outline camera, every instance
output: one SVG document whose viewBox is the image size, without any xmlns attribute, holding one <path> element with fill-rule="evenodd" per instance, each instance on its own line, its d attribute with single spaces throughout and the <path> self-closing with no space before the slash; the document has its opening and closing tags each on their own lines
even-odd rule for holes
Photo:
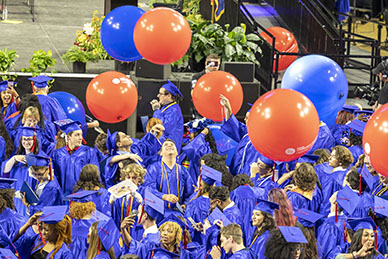
<svg viewBox="0 0 388 259">
<path fill-rule="evenodd" d="M 355 88 L 354 93 L 355 97 L 359 97 L 358 98 L 367 100 L 369 106 L 373 106 L 375 104 L 379 97 L 380 91 L 379 83 L 377 82 L 376 82 L 369 87 L 367 86 L 359 86 Z"/>
</svg>

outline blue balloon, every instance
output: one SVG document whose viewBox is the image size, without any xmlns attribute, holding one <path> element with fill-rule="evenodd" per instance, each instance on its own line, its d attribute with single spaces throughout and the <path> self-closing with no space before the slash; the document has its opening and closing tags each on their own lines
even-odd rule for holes
<svg viewBox="0 0 388 259">
<path fill-rule="evenodd" d="M 309 98 L 316 107 L 320 120 L 329 125 L 334 125 L 335 123 L 337 114 L 341 109 L 345 103 L 348 93 L 348 84 L 347 79 L 341 67 L 333 60 L 327 57 L 319 55 L 309 55 L 300 58 L 293 62 L 287 69 L 282 79 L 281 88 L 292 89 L 300 92 Z"/>
<path fill-rule="evenodd" d="M 56 91 L 49 94 L 48 96 L 52 97 L 58 100 L 58 101 L 62 107 L 66 114 L 68 118 L 74 121 L 78 121 L 82 123 L 83 126 L 85 123 L 85 110 L 81 102 L 73 95 L 69 93 L 60 91 Z"/>
<path fill-rule="evenodd" d="M 144 14 L 143 10 L 137 7 L 127 5 L 129 6 L 123 6 L 116 8 L 110 12 L 106 16 L 102 22 L 100 36 L 102 44 L 107 53 L 112 57 L 117 60 L 125 62 L 130 62 L 138 60 L 142 58 L 142 57 L 137 50 L 134 43 L 133 34 L 135 26 L 140 17 Z"/>
</svg>

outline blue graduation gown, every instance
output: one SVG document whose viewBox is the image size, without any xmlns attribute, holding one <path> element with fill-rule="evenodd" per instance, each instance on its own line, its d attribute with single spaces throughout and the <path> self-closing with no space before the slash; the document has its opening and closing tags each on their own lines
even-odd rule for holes
<svg viewBox="0 0 388 259">
<path fill-rule="evenodd" d="M 311 154 L 317 149 L 326 149 L 330 151 L 332 147 L 334 147 L 336 143 L 335 144 L 335 140 L 329 128 L 326 124 L 322 123 L 321 123 L 319 128 L 319 132 L 318 133 L 317 138 L 313 146 L 308 152 L 310 154 Z"/>
<path fill-rule="evenodd" d="M 256 256 L 251 249 L 247 248 L 240 250 L 235 253 L 231 256 L 230 255 L 229 259 L 254 259 L 258 258 Z"/>
<path fill-rule="evenodd" d="M 89 246 L 87 242 L 87 238 L 89 231 L 90 226 L 97 220 L 93 217 L 90 219 L 81 219 L 83 220 L 73 219 L 72 222 L 72 232 L 71 239 L 72 237 L 72 242 L 69 246 L 74 258 L 86 258 L 87 254 L 87 251 Z"/>
<path fill-rule="evenodd" d="M 279 186 L 277 183 L 272 181 L 272 175 L 260 178 L 260 176 L 259 175 L 255 176 L 258 178 L 254 179 L 252 178 L 256 188 L 257 187 L 264 189 L 264 199 L 266 200 L 268 197 L 268 193 L 271 189 L 276 188 L 280 187 Z"/>
<path fill-rule="evenodd" d="M 350 215 L 345 211 L 344 210 L 344 214 L 349 217 L 356 218 L 363 218 L 368 217 L 368 214 L 369 208 L 374 208 L 374 199 L 369 193 L 365 192 L 360 195 L 359 194 L 360 199 L 353 213 Z M 358 196 L 358 191 L 357 194 Z"/>
<path fill-rule="evenodd" d="M 354 160 L 355 161 L 351 164 L 354 165 L 358 160 L 359 156 L 363 154 L 364 153 L 363 149 L 359 146 L 358 145 L 354 145 L 349 147 L 348 148 L 351 153 L 352 153 Z"/>
<path fill-rule="evenodd" d="M 347 131 L 350 128 L 346 125 L 342 125 L 336 124 L 335 125 L 329 126 L 329 128 L 335 141 L 335 145 L 342 145 L 343 132 Z"/>
<path fill-rule="evenodd" d="M 208 197 L 200 196 L 188 202 L 186 206 L 185 214 L 185 218 L 191 217 L 195 222 L 202 222 L 202 224 L 207 217 L 210 209 L 210 201 Z"/>
<path fill-rule="evenodd" d="M 31 205 L 30 208 L 30 215 L 32 215 L 36 212 L 40 211 L 46 206 L 58 206 L 63 204 L 63 198 L 61 189 L 55 177 L 54 176 L 54 180 L 48 182 L 43 189 L 43 190 L 36 205 Z"/>
<path fill-rule="evenodd" d="M 162 107 L 161 109 L 155 110 L 152 116 L 161 120 L 165 128 L 164 135 L 167 138 L 174 140 L 179 154 L 180 152 L 183 138 L 184 122 L 183 117 L 180 106 L 175 102 Z"/>
<path fill-rule="evenodd" d="M 163 177 L 162 174 L 162 162 L 158 162 L 149 166 L 145 178 L 144 185 L 153 193 L 160 198 L 165 194 L 173 194 L 179 198 L 179 203 L 181 204 L 185 203 L 193 192 L 194 192 L 193 183 L 187 171 L 182 165 L 176 164 L 170 169 L 168 166 L 163 163 Z M 174 208 L 176 204 L 170 204 L 165 200 L 165 208 Z M 178 189 L 178 181 L 179 183 L 179 192 Z"/>
<path fill-rule="evenodd" d="M 142 165 L 145 167 L 149 166 L 150 160 L 151 162 L 155 154 L 161 149 L 161 145 L 157 138 L 153 135 L 151 133 L 147 133 L 145 136 L 135 143 L 135 142 L 130 146 L 131 153 L 139 155 L 143 160 Z M 106 159 L 104 171 L 105 181 L 107 188 L 111 187 L 115 184 L 115 180 L 117 176 L 118 170 L 118 163 L 110 164 L 111 159 L 115 156 L 110 156 Z"/>
<path fill-rule="evenodd" d="M 77 182 L 82 168 L 87 164 L 94 164 L 98 167 L 98 163 L 96 155 L 93 149 L 87 146 L 82 145 L 71 155 L 69 154 L 65 146 L 59 149 L 53 151 L 52 156 L 53 164 L 54 168 L 54 172 L 58 179 L 63 191 L 64 197 L 72 193 L 73 193 L 73 187 Z"/>
<path fill-rule="evenodd" d="M 42 108 L 42 112 L 46 118 L 48 120 L 52 122 L 65 119 L 68 117 L 62 107 L 56 99 L 50 96 L 38 94 L 35 96 L 37 96 Z"/>
<path fill-rule="evenodd" d="M 100 254 L 98 254 L 93 258 L 96 259 L 111 259 L 108 253 L 104 251 L 100 251 Z"/>
<path fill-rule="evenodd" d="M 159 232 L 157 233 L 151 233 L 147 234 L 144 238 L 139 241 L 132 239 L 132 240 L 129 247 L 126 247 L 126 254 L 134 254 L 140 257 L 140 259 L 148 259 L 147 255 L 160 241 L 160 234 Z"/>
<path fill-rule="evenodd" d="M 258 258 L 265 258 L 265 245 L 267 241 L 270 236 L 270 232 L 268 230 L 263 233 L 263 234 L 259 236 L 255 239 L 252 239 L 255 237 L 250 236 L 248 240 L 247 245 L 257 256 L 258 254 Z"/>
<path fill-rule="evenodd" d="M 205 246 L 201 245 L 199 245 L 195 242 L 191 242 L 193 243 L 189 243 L 187 249 L 182 248 L 181 251 L 180 257 L 181 259 L 206 258 L 206 253 Z M 209 259 L 211 258 L 209 257 L 208 257 Z"/>
<path fill-rule="evenodd" d="M 120 198 L 115 200 L 112 205 L 112 217 L 117 227 L 120 229 L 121 222 L 122 222 L 124 218 L 130 215 L 132 210 L 138 210 L 139 204 L 135 198 L 131 197 L 127 200 L 126 196 Z M 134 227 L 129 229 L 131 237 L 134 239 L 138 240 L 138 237 L 141 236 L 136 233 L 138 229 L 143 230 L 142 226 L 139 228 Z M 138 222 L 137 218 L 134 225 L 137 226 Z"/>
<path fill-rule="evenodd" d="M 308 195 L 303 195 L 300 193 L 292 191 L 287 191 L 287 195 L 292 204 L 294 210 L 304 208 L 315 212 L 319 212 L 319 210 L 320 206 L 323 201 L 323 196 L 322 192 L 318 186 L 316 186 L 313 192 L 312 199 L 306 196 Z"/>
<path fill-rule="evenodd" d="M 223 210 L 223 214 L 233 223 L 239 224 L 241 227 L 242 223 L 242 219 L 243 221 L 242 215 L 239 209 L 235 204 L 233 207 L 227 208 Z"/>
<path fill-rule="evenodd" d="M 92 195 L 92 201 L 95 203 L 96 207 L 97 210 L 108 216 L 111 216 L 111 206 L 109 202 L 110 197 L 110 193 L 104 188 L 100 188 L 96 193 Z"/>
<path fill-rule="evenodd" d="M 16 106 L 14 102 L 12 102 L 6 107 L 1 107 L 1 115 L 5 114 L 4 115 L 2 118 L 4 120 L 5 120 L 12 114 L 18 111 Z"/>
<path fill-rule="evenodd" d="M 5 160 L 6 150 L 6 143 L 3 137 L 1 135 L 0 137 L 0 161 L 4 161 Z"/>
<path fill-rule="evenodd" d="M 346 242 L 345 243 L 344 233 L 345 215 L 339 215 L 337 223 L 335 220 L 335 216 L 328 217 L 318 229 L 317 234 L 317 243 L 320 244 L 322 256 L 322 259 L 326 259 L 331 252 L 338 246 L 344 246 Z"/>
<path fill-rule="evenodd" d="M 27 220 L 27 219 L 13 210 L 9 209 L 10 208 L 5 208 L 0 214 L 0 232 L 2 235 L 6 235 L 11 242 L 15 236 L 18 232 L 20 228 L 24 225 Z M 8 241 L 2 238 L 0 240 L 0 246 L 5 247 L 8 245 Z"/>
</svg>

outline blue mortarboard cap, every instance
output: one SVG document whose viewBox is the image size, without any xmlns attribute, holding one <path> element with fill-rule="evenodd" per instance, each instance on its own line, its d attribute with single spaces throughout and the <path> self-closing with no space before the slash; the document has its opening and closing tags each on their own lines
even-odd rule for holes
<svg viewBox="0 0 388 259">
<path fill-rule="evenodd" d="M 198 132 L 196 131 L 201 131 L 209 125 L 213 123 L 214 122 L 210 119 L 204 118 L 200 119 L 196 119 L 185 124 L 188 128 L 188 131 L 191 133 Z"/>
<path fill-rule="evenodd" d="M 372 110 L 357 110 L 356 112 L 355 110 L 355 115 L 356 117 L 362 114 L 366 115 L 364 116 L 369 116 L 373 114 L 375 112 Z"/>
<path fill-rule="evenodd" d="M 47 86 L 48 82 L 49 81 L 53 80 L 53 78 L 46 76 L 42 75 L 44 76 L 39 76 L 28 78 L 30 80 L 34 82 L 34 86 L 38 88 L 43 88 Z"/>
<path fill-rule="evenodd" d="M 33 166 L 49 166 L 50 160 L 50 159 L 51 158 L 38 155 L 34 155 L 33 153 L 29 153 L 26 157 L 27 165 L 28 167 Z"/>
<path fill-rule="evenodd" d="M 9 178 L 0 178 L 0 189 L 10 189 L 14 188 L 12 186 L 15 181 L 17 181 L 17 179 Z"/>
<path fill-rule="evenodd" d="M 206 183 L 209 185 L 213 185 L 216 182 L 221 183 L 222 181 L 222 173 L 204 164 L 201 169 L 201 179 Z"/>
<path fill-rule="evenodd" d="M 8 249 L 0 248 L 0 258 L 9 259 L 17 259 L 16 255 L 10 250 Z"/>
<path fill-rule="evenodd" d="M 324 215 L 319 214 L 315 212 L 302 208 L 303 209 L 298 209 L 294 211 L 294 216 L 298 217 L 298 221 L 304 226 L 306 227 L 310 227 L 314 226 L 316 222 L 320 219 L 324 217 Z"/>
<path fill-rule="evenodd" d="M 337 196 L 337 204 L 345 211 L 350 215 L 353 213 L 358 204 L 360 200 L 360 197 L 352 190 L 351 190 L 349 186 L 345 185 L 345 186 L 342 190 L 338 191 Z"/>
<path fill-rule="evenodd" d="M 81 130 L 80 126 L 81 124 L 80 122 L 71 120 L 72 119 L 65 119 L 63 120 L 55 121 L 54 123 L 59 126 L 60 129 L 67 134 L 68 134 L 73 131 L 80 130 Z"/>
<path fill-rule="evenodd" d="M 376 195 L 374 199 L 375 203 L 374 208 L 374 212 L 380 217 L 388 217 L 388 200 L 385 199 L 381 197 L 377 196 Z"/>
<path fill-rule="evenodd" d="M 216 220 L 221 220 L 224 226 L 226 226 L 232 224 L 232 223 L 218 207 L 216 207 L 208 217 L 209 222 L 213 225 Z"/>
<path fill-rule="evenodd" d="M 277 203 L 271 202 L 266 200 L 258 199 L 258 201 L 254 209 L 255 210 L 257 210 L 265 212 L 271 214 L 269 215 L 273 215 L 273 213 L 275 209 L 279 209 L 279 205 Z"/>
<path fill-rule="evenodd" d="M 98 222 L 97 228 L 97 232 L 100 239 L 103 245 L 107 252 L 115 243 L 118 243 L 120 236 L 120 232 L 117 227 L 114 221 L 110 218 L 109 220 L 102 220 Z"/>
<path fill-rule="evenodd" d="M 272 167 L 273 166 L 275 162 L 272 160 L 263 156 L 261 156 L 259 157 L 262 162 L 267 165 Z"/>
<path fill-rule="evenodd" d="M 5 91 L 7 90 L 8 86 L 8 81 L 1 81 L 0 84 L 0 92 Z"/>
<path fill-rule="evenodd" d="M 165 84 L 161 87 L 167 90 L 169 92 L 174 96 L 179 95 L 182 97 L 183 97 L 182 93 L 179 90 L 172 82 L 167 79 L 166 80 L 168 83 Z"/>
<path fill-rule="evenodd" d="M 47 224 L 54 224 L 59 222 L 63 220 L 67 212 L 67 206 L 47 206 L 43 208 L 41 218 L 40 216 L 39 220 L 46 223 Z"/>
<path fill-rule="evenodd" d="M 363 133 L 366 125 L 366 124 L 367 123 L 360 120 L 356 119 L 351 122 L 347 124 L 347 125 L 354 134 L 358 136 L 362 136 Z"/>
<path fill-rule="evenodd" d="M 359 107 L 353 105 L 349 105 L 345 104 L 342 109 L 343 110 L 348 112 L 353 113 L 357 110 L 359 110 Z"/>
<path fill-rule="evenodd" d="M 163 200 L 159 198 L 147 189 L 146 188 L 144 199 L 145 204 L 144 209 L 147 213 L 148 215 L 154 219 L 161 219 L 161 218 L 164 214 L 164 202 Z"/>
<path fill-rule="evenodd" d="M 374 185 L 375 181 L 374 177 L 371 175 L 366 165 L 362 165 L 364 166 L 361 169 L 362 180 L 364 180 L 367 185 L 371 191 L 372 190 L 373 190 Z"/>
<path fill-rule="evenodd" d="M 367 229 L 374 230 L 376 229 L 376 225 L 373 220 L 369 217 L 365 218 L 357 219 L 348 219 L 348 223 L 351 228 L 355 232 L 360 229 Z"/>
<path fill-rule="evenodd" d="M 116 153 L 117 148 L 116 144 L 116 140 L 118 132 L 114 132 L 112 135 L 108 128 L 107 133 L 107 138 L 106 145 L 110 154 L 113 155 Z"/>
<path fill-rule="evenodd" d="M 170 215 L 164 218 L 158 225 L 159 226 L 160 226 L 165 223 L 168 222 L 174 222 L 176 223 L 181 227 L 182 231 L 185 229 L 186 223 L 184 222 L 174 214 L 170 214 Z"/>
<path fill-rule="evenodd" d="M 80 191 L 69 195 L 66 197 L 72 201 L 76 202 L 85 203 L 92 201 L 92 195 L 97 193 L 97 191 L 93 191 L 85 190 L 84 191 Z"/>
<path fill-rule="evenodd" d="M 17 127 L 18 131 L 20 131 L 20 136 L 28 137 L 32 137 L 36 134 L 37 128 L 27 127 Z"/>
<path fill-rule="evenodd" d="M 308 243 L 301 229 L 297 227 L 279 226 L 278 227 L 284 238 L 288 243 Z"/>
<path fill-rule="evenodd" d="M 297 163 L 309 163 L 314 164 L 319 158 L 319 156 L 317 155 L 307 154 L 303 156 L 299 158 L 298 157 Z"/>
</svg>

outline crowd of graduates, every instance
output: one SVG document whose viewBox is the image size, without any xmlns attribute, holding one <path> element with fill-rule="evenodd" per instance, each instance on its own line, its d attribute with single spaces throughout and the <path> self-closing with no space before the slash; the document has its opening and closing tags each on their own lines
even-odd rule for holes
<svg viewBox="0 0 388 259">
<path fill-rule="evenodd" d="M 362 148 L 362 134 L 371 112 L 347 105 L 338 113 L 336 125 L 329 126 L 322 122 L 315 144 L 307 154 L 294 161 L 286 162 L 273 161 L 257 152 L 250 141 L 246 125 L 238 120 L 232 113 L 229 101 L 225 96 L 219 96 L 225 110 L 225 120 L 219 124 L 202 117 L 184 124 L 179 102 L 183 96 L 176 86 L 169 81 L 159 89 L 158 99 L 152 101 L 153 116 L 149 119 L 143 138 L 135 139 L 123 132 L 99 133 L 93 147 L 82 144 L 88 128 L 96 126 L 98 122 L 83 125 L 68 118 L 58 102 L 47 95 L 49 78 L 44 76 L 31 78 L 34 92 L 21 97 L 7 81 L 0 82 L 1 101 L 0 140 L 0 258 L 133 258 L 150 259 L 185 258 L 212 259 L 227 258 L 268 259 L 313 258 L 384 258 L 388 253 L 388 203 L 385 194 L 388 189 L 388 179 L 374 170 Z M 230 140 L 236 142 L 237 146 L 228 146 L 225 139 L 216 141 L 213 135 L 215 127 Z"/>
</svg>

